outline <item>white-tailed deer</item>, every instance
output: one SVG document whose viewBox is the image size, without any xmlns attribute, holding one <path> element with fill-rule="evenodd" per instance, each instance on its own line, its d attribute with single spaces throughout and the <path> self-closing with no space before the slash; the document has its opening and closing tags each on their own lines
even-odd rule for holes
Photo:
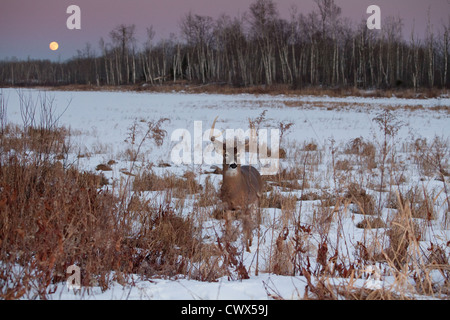
<svg viewBox="0 0 450 320">
<path fill-rule="evenodd" d="M 219 137 L 213 135 L 215 124 L 218 117 L 216 117 L 211 128 L 210 140 L 213 142 L 216 152 L 223 152 L 222 184 L 220 196 L 224 211 L 224 217 L 226 221 L 226 231 L 229 232 L 230 222 L 232 219 L 233 213 L 242 220 L 246 247 L 248 251 L 252 241 L 252 232 L 257 223 L 259 223 L 259 203 L 263 188 L 263 182 L 260 174 L 257 169 L 251 166 L 241 165 L 238 160 L 238 149 L 236 145 L 227 148 L 226 143 L 215 140 Z M 246 142 L 244 151 L 248 145 Z"/>
</svg>

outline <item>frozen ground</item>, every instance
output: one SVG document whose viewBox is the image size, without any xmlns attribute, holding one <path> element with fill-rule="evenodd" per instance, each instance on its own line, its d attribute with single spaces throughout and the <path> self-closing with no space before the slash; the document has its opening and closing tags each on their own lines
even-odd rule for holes
<svg viewBox="0 0 450 320">
<path fill-rule="evenodd" d="M 111 181 L 118 180 L 123 176 L 121 172 L 129 168 L 130 164 L 123 155 L 129 145 L 130 127 L 135 123 L 140 124 L 163 117 L 170 119 L 163 125 L 168 134 L 161 148 L 150 143 L 145 145 L 143 160 L 156 164 L 165 163 L 172 165 L 157 170 L 169 170 L 180 174 L 188 169 L 198 173 L 210 169 L 205 165 L 173 165 L 169 154 L 176 143 L 169 140 L 175 129 L 188 129 L 194 137 L 194 121 L 202 121 L 202 131 L 209 129 L 214 118 L 219 115 L 217 128 L 248 128 L 248 118 L 256 119 L 266 109 L 266 117 L 260 128 L 277 128 L 280 121 L 293 122 L 294 126 L 287 132 L 282 145 L 288 150 L 287 158 L 282 162 L 282 167 L 295 165 L 297 160 L 288 149 L 310 142 L 315 143 L 328 155 L 332 144 L 342 145 L 355 138 L 362 137 L 369 141 L 382 141 L 382 134 L 373 119 L 384 107 L 394 107 L 393 112 L 403 124 L 397 135 L 398 144 L 420 138 L 431 140 L 436 136 L 449 139 L 450 120 L 448 110 L 439 107 L 450 106 L 450 98 L 428 99 L 368 98 L 350 97 L 339 98 L 310 96 L 232 95 L 172 93 L 96 92 L 21 90 L 22 97 L 45 98 L 52 102 L 54 115 L 61 115 L 57 123 L 70 129 L 73 158 L 68 160 L 83 169 L 94 171 L 96 166 L 112 159 L 117 161 L 112 170 L 104 173 Z M 229 281 L 225 276 L 217 282 L 201 282 L 184 278 L 143 280 L 136 275 L 134 286 L 113 285 L 104 292 L 95 286 L 78 294 L 62 284 L 51 297 L 56 299 L 268 299 L 276 297 L 295 299 L 304 297 L 307 282 L 304 276 L 284 276 L 265 273 L 271 248 L 279 231 L 273 224 L 282 213 L 280 209 L 266 208 L 265 213 L 265 227 L 275 232 L 266 232 L 260 239 L 259 275 L 255 275 L 255 240 L 252 253 L 244 253 L 243 261 L 251 279 Z M 354 226 L 362 218 L 350 212 L 331 228 L 329 238 L 340 238 L 340 245 L 358 242 L 361 238 L 373 236 Z M 8 121 L 19 124 L 24 123 L 17 89 L 3 89 L 2 93 L 8 101 Z M 352 285 L 373 288 L 389 287 L 397 282 L 389 273 L 378 278 L 370 278 L 368 274 L 358 279 Z M 438 237 L 443 244 L 450 240 L 450 231 L 442 229 L 442 216 L 433 221 L 433 238 Z M 306 222 L 314 210 L 313 204 L 299 201 L 296 206 L 301 208 Z M 321 188 L 332 188 L 330 174 L 325 172 L 318 175 L 329 178 L 321 180 Z M 332 278 L 335 285 L 348 285 L 349 279 Z M 313 237 L 312 244 L 317 246 L 320 240 L 318 236 Z M 220 176 L 213 175 L 216 187 L 220 181 Z M 420 179 L 416 172 L 411 171 L 411 176 Z M 430 239 L 423 239 L 424 248 Z M 430 186 L 442 184 L 429 181 Z M 206 174 L 199 177 L 204 180 Z"/>
</svg>

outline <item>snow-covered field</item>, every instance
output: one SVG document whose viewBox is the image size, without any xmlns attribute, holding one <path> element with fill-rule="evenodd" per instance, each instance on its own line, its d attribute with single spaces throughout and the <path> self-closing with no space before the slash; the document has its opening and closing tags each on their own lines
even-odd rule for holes
<svg viewBox="0 0 450 320">
<path fill-rule="evenodd" d="M 295 123 L 286 136 L 286 144 L 314 141 L 324 147 L 333 138 L 337 143 L 360 137 L 371 139 L 380 132 L 373 118 L 385 107 L 409 106 L 422 108 L 414 110 L 400 108 L 395 113 L 404 124 L 398 134 L 402 139 L 410 137 L 432 139 L 436 136 L 448 137 L 449 114 L 444 111 L 429 111 L 431 107 L 450 106 L 450 98 L 421 99 L 373 98 L 349 97 L 340 98 L 332 97 L 303 96 L 237 95 L 168 93 L 105 92 L 72 92 L 28 90 L 20 90 L 26 98 L 32 97 L 37 104 L 41 98 L 51 101 L 55 116 L 62 115 L 57 124 L 72 128 L 72 142 L 80 147 L 78 152 L 100 150 L 103 157 L 115 156 L 128 147 L 123 142 L 128 137 L 129 129 L 135 121 L 140 122 L 169 118 L 164 127 L 169 134 L 162 148 L 153 148 L 151 158 L 153 162 L 163 161 L 170 162 L 170 153 L 175 143 L 170 143 L 171 133 L 176 129 L 188 129 L 194 137 L 194 121 L 202 121 L 204 131 L 209 129 L 215 117 L 219 116 L 217 129 L 248 129 L 248 118 L 255 119 L 267 108 L 266 118 L 261 128 L 277 128 L 280 120 Z M 16 89 L 4 89 L 3 93 L 8 102 L 8 121 L 21 124 L 22 118 L 19 106 L 19 96 Z M 90 159 L 95 163 L 96 159 Z"/>
<path fill-rule="evenodd" d="M 198 173 L 197 179 L 202 185 L 208 176 L 218 189 L 222 176 L 205 173 L 211 171 L 211 165 L 199 164 L 174 165 L 170 153 L 178 141 L 171 141 L 172 133 L 177 129 L 187 129 L 194 138 L 194 121 L 202 121 L 202 133 L 209 129 L 215 117 L 219 116 L 216 127 L 220 129 L 248 129 L 248 119 L 255 119 L 267 110 L 259 129 L 278 128 L 280 122 L 295 124 L 285 133 L 281 146 L 287 150 L 287 157 L 281 160 L 281 169 L 303 167 L 304 146 L 309 143 L 315 144 L 320 155 L 310 176 L 308 191 L 333 193 L 337 187 L 331 163 L 334 147 L 337 151 L 335 160 L 344 159 L 343 149 L 350 140 L 360 137 L 379 148 L 383 145 L 384 133 L 374 119 L 387 107 L 401 124 L 395 136 L 396 161 L 404 166 L 402 170 L 407 178 L 402 187 L 421 185 L 435 196 L 436 218 L 428 222 L 419 242 L 420 249 L 426 252 L 431 242 L 445 248 L 447 258 L 450 253 L 450 221 L 444 229 L 446 204 L 442 181 L 436 176 L 423 176 L 415 166 L 411 148 L 405 147 L 418 139 L 426 139 L 430 144 L 436 136 L 444 141 L 450 139 L 450 98 L 424 99 L 372 98 L 348 97 L 337 98 L 322 96 L 188 94 L 182 92 L 166 93 L 104 92 L 24 90 L 2 89 L 8 103 L 7 121 L 21 125 L 24 119 L 20 109 L 20 97 L 32 97 L 36 101 L 44 97 L 51 101 L 54 114 L 60 117 L 57 124 L 70 128 L 71 158 L 65 160 L 81 169 L 94 171 L 97 165 L 114 160 L 113 170 L 104 172 L 110 183 L 128 177 L 124 174 L 132 165 L 125 155 L 130 145 L 130 128 L 135 124 L 139 128 L 149 121 L 168 118 L 163 127 L 168 133 L 161 147 L 149 142 L 143 145 L 137 165 L 152 162 L 156 173 L 173 172 L 178 175 L 188 170 Z M 278 275 L 270 272 L 276 241 L 283 230 L 291 230 L 286 246 L 293 241 L 292 226 L 283 226 L 283 209 L 264 207 L 260 238 L 255 234 L 251 252 L 242 252 L 242 260 L 250 278 L 243 280 L 234 280 L 224 276 L 216 282 L 202 282 L 184 277 L 145 279 L 136 274 L 132 285 L 113 284 L 105 292 L 95 286 L 77 293 L 64 284 L 60 284 L 50 298 L 57 299 L 267 299 L 275 298 L 300 299 L 305 297 L 305 291 L 312 292 L 305 275 Z M 420 275 L 411 270 L 407 279 L 400 281 L 385 263 L 360 264 L 352 277 L 327 277 L 327 283 L 334 286 L 390 290 L 421 298 L 443 296 L 437 293 L 428 296 L 416 289 L 414 277 Z M 337 248 L 349 264 L 355 265 L 357 242 L 369 243 L 368 239 L 384 234 L 385 229 L 365 229 L 355 227 L 364 217 L 352 210 L 351 205 L 334 215 L 326 235 L 328 242 L 328 262 Z M 313 201 L 296 201 L 294 214 L 299 216 L 303 226 L 319 221 L 316 217 L 320 203 Z M 319 227 L 313 225 L 307 241 L 309 248 L 305 253 L 312 264 L 316 263 L 318 252 L 324 239 Z M 348 175 L 368 186 L 380 181 L 378 168 L 370 172 L 340 171 L 339 176 Z M 448 293 L 448 271 L 435 270 L 429 272 L 439 293 Z M 211 218 L 203 223 L 205 239 L 212 241 L 210 232 L 217 232 L 224 221 Z M 384 208 L 381 218 L 385 221 L 391 221 L 390 214 L 396 210 Z M 306 190 L 282 190 L 283 194 L 299 196 Z M 187 201 L 182 213 L 188 215 L 192 210 Z M 378 200 L 379 191 L 368 190 Z M 171 166 L 158 166 L 163 163 Z"/>
</svg>

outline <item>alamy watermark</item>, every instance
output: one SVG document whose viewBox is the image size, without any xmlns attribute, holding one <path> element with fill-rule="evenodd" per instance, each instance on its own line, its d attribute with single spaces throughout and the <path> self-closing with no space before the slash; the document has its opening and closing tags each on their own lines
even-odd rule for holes
<svg viewBox="0 0 450 320">
<path fill-rule="evenodd" d="M 77 290 L 81 288 L 81 276 L 80 267 L 75 265 L 72 265 L 67 268 L 66 273 L 67 274 L 69 275 L 67 279 L 67 287 L 70 289 L 75 289 Z"/>
<path fill-rule="evenodd" d="M 368 14 L 372 14 L 368 17 L 366 25 L 368 29 L 372 30 L 375 29 L 381 29 L 381 10 L 379 6 L 375 5 L 371 5 L 367 8 L 366 13 Z"/>
<path fill-rule="evenodd" d="M 81 8 L 77 5 L 69 5 L 66 10 L 66 13 L 71 15 L 66 19 L 66 25 L 67 29 L 72 30 L 81 30 Z M 381 11 L 379 5 L 370 5 L 365 12 L 372 15 L 367 18 L 367 27 L 372 30 L 373 29 L 381 29 Z"/>
<path fill-rule="evenodd" d="M 66 25 L 67 29 L 72 30 L 76 29 L 79 30 L 81 29 L 81 10 L 79 6 L 77 5 L 69 5 L 66 10 L 66 13 L 71 15 L 67 18 L 66 23 Z"/>
<path fill-rule="evenodd" d="M 174 130 L 171 135 L 171 141 L 176 143 L 171 152 L 170 157 L 172 162 L 176 165 L 184 164 L 209 165 L 222 165 L 224 160 L 223 148 L 217 146 L 225 142 L 226 150 L 230 150 L 237 149 L 236 160 L 233 152 L 226 156 L 226 165 L 235 162 L 241 165 L 252 165 L 259 166 L 261 175 L 274 175 L 278 173 L 279 167 L 279 155 L 280 133 L 280 129 L 255 129 L 251 128 L 244 131 L 244 129 L 228 129 L 224 131 L 226 138 L 224 142 L 223 133 L 216 129 L 210 129 L 203 131 L 203 126 L 202 121 L 194 121 L 194 125 L 193 136 L 188 129 L 182 128 Z M 217 136 L 217 140 L 213 143 L 211 140 L 211 135 Z M 248 157 L 246 154 L 246 146 L 248 146 Z"/>
</svg>

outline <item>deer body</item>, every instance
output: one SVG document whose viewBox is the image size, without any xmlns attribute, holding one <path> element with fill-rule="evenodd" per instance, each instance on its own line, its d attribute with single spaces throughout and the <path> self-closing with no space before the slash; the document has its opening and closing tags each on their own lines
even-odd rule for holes
<svg viewBox="0 0 450 320">
<path fill-rule="evenodd" d="M 259 207 L 259 200 L 262 190 L 262 182 L 260 174 L 254 167 L 248 166 L 242 166 L 235 164 L 229 164 L 231 165 L 223 164 L 223 176 L 221 192 L 221 199 L 227 207 L 228 210 L 242 210 L 247 211 L 246 209 L 251 205 L 255 204 Z"/>
</svg>

